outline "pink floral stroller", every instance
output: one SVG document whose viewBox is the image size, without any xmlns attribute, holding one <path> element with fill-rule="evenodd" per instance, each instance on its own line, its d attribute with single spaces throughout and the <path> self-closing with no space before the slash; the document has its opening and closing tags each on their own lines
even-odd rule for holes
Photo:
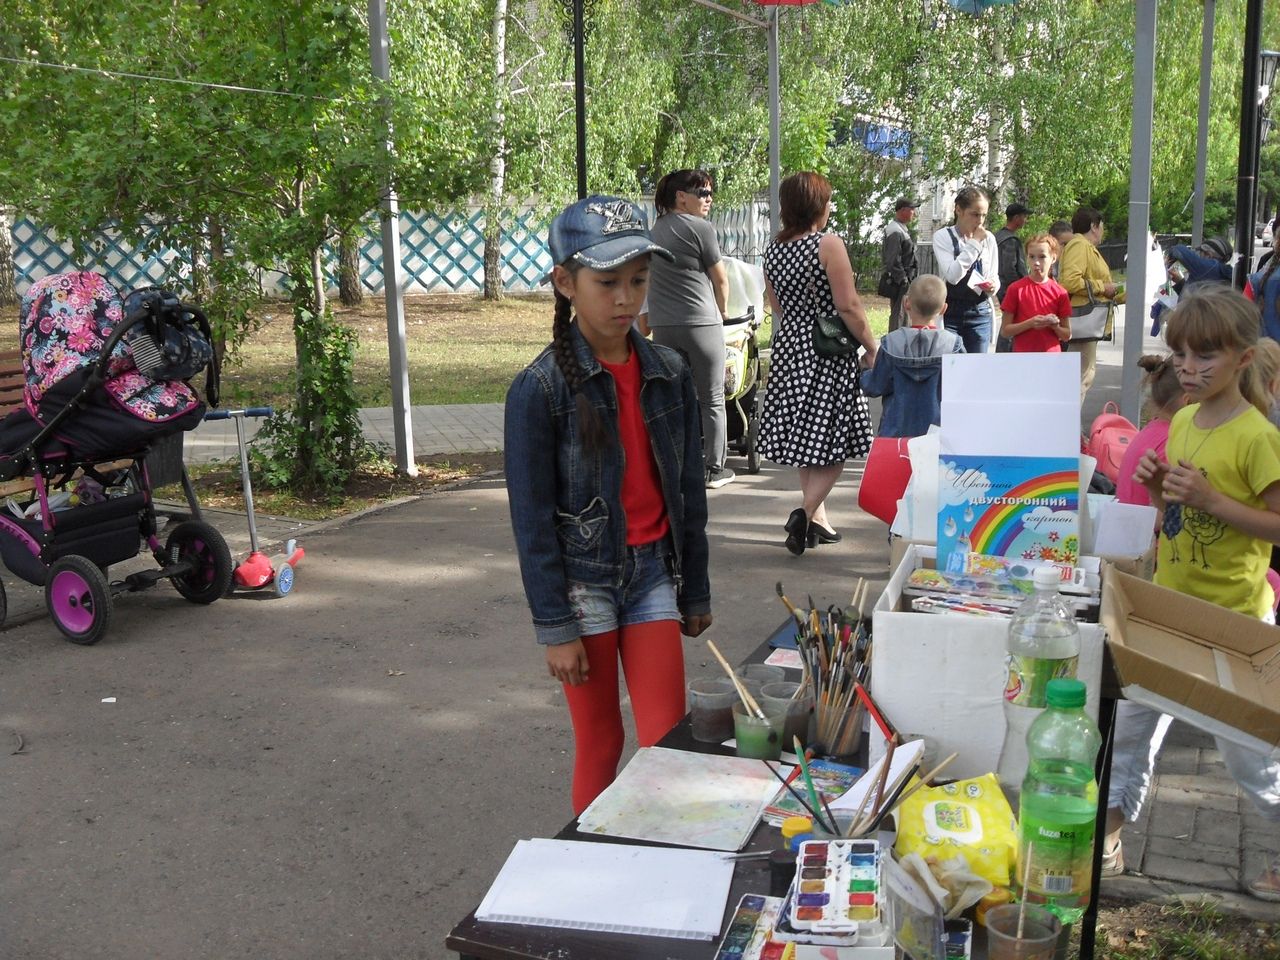
<svg viewBox="0 0 1280 960">
<path fill-rule="evenodd" d="M 24 406 L 0 421 L 0 482 L 30 475 L 34 498 L 0 505 L 0 557 L 13 575 L 43 588 L 52 620 L 70 641 L 93 644 L 109 629 L 114 596 L 169 579 L 183 596 L 196 603 L 210 603 L 227 593 L 233 568 L 230 552 L 220 532 L 200 520 L 200 510 L 184 471 L 184 488 L 194 519 L 179 524 L 161 546 L 145 457 L 153 440 L 198 426 L 207 407 L 189 380 L 207 368 L 206 393 L 211 404 L 217 403 L 217 373 L 207 319 L 198 309 L 155 287 L 135 292 L 124 301 L 100 275 L 86 272 L 49 276 L 32 285 L 22 300 L 20 319 Z M 109 581 L 108 566 L 136 557 L 145 541 L 160 568 L 135 572 L 118 581 Z M 8 606 L 0 584 L 0 623 Z"/>
</svg>

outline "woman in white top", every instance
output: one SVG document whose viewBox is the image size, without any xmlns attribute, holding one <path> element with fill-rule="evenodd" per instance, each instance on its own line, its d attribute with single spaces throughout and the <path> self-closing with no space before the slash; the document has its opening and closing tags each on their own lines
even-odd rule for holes
<svg viewBox="0 0 1280 960">
<path fill-rule="evenodd" d="M 960 336 L 967 353 L 987 352 L 991 343 L 994 317 L 991 300 L 998 286 L 998 249 L 994 234 L 984 228 L 990 199 L 980 187 L 966 186 L 958 192 L 955 201 L 955 223 L 934 233 L 933 248 L 937 271 L 947 285 L 947 306 L 944 315 L 944 327 Z"/>
</svg>

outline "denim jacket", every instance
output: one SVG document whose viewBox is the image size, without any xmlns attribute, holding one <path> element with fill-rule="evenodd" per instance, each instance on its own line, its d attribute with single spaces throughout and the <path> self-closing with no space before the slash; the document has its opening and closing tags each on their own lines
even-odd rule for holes
<svg viewBox="0 0 1280 960">
<path fill-rule="evenodd" d="M 626 556 L 626 518 L 620 502 L 624 460 L 619 440 L 593 456 L 584 451 L 577 426 L 575 399 L 548 346 L 512 383 L 506 398 L 504 456 L 512 523 L 524 586 L 539 643 L 558 644 L 580 639 L 580 629 L 568 596 L 568 581 L 621 588 Z M 629 342 L 638 355 L 642 377 L 640 400 L 659 472 L 670 530 L 671 564 L 680 612 L 685 615 L 710 613 L 706 498 L 698 403 L 690 370 L 677 352 L 651 343 L 632 331 Z M 586 377 L 581 390 L 601 416 L 609 436 L 617 438 L 617 397 L 612 377 L 599 363 L 574 323 L 570 330 L 571 343 Z"/>
<path fill-rule="evenodd" d="M 883 397 L 881 420 L 878 435 L 886 437 L 912 437 L 927 434 L 929 425 L 940 423 L 941 357 L 949 353 L 965 353 L 963 343 L 956 334 L 941 328 L 902 327 L 892 332 L 882 339 L 873 369 L 862 377 L 861 383 L 864 394 Z"/>
</svg>

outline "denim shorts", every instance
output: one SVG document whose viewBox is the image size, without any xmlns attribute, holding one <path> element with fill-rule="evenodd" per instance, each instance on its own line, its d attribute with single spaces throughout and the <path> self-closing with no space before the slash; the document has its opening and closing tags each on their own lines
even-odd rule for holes
<svg viewBox="0 0 1280 960">
<path fill-rule="evenodd" d="M 622 626 L 664 620 L 680 620 L 681 616 L 677 605 L 675 584 L 668 566 L 668 548 L 664 539 L 650 543 L 626 548 L 622 587 L 595 586 L 573 581 L 569 582 L 569 599 L 579 623 L 582 637 L 614 631 Z"/>
</svg>

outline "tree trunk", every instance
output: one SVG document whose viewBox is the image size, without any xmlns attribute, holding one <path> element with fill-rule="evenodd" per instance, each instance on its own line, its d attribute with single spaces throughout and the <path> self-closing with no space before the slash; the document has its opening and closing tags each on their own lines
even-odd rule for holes
<svg viewBox="0 0 1280 960">
<path fill-rule="evenodd" d="M 507 9 L 507 0 L 496 0 L 492 31 L 494 52 L 493 124 L 495 132 L 495 150 L 490 165 L 490 188 L 485 220 L 484 241 L 484 299 L 499 301 L 503 295 L 501 268 L 502 211 L 505 185 L 505 149 L 506 50 L 505 45 Z"/>
<path fill-rule="evenodd" d="M 323 269 L 322 249 L 318 246 L 312 249 L 310 255 L 310 279 L 312 287 L 311 295 L 315 314 L 318 318 L 324 318 L 327 304 L 327 292 Z"/>
<path fill-rule="evenodd" d="M 338 282 L 340 302 L 345 306 L 352 307 L 360 305 L 364 298 L 360 274 L 359 241 L 358 225 L 342 229 L 339 234 L 339 251 Z"/>
<path fill-rule="evenodd" d="M 12 306 L 17 304 L 19 300 L 16 289 L 16 267 L 14 262 L 11 238 L 12 216 L 9 208 L 0 206 L 0 306 Z"/>
</svg>

